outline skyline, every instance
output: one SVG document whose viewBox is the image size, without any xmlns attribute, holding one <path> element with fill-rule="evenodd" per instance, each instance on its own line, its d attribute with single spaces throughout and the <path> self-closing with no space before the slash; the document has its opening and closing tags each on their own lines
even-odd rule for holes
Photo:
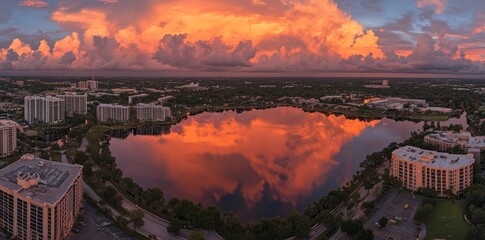
<svg viewBox="0 0 485 240">
<path fill-rule="evenodd" d="M 93 72 L 103 75 L 114 75 L 118 72 L 150 73 L 170 75 L 207 75 L 213 73 L 219 75 L 302 75 L 367 73 L 371 75 L 432 74 L 438 76 L 485 75 L 485 5 L 478 0 L 468 0 L 464 2 L 441 0 L 412 0 L 402 1 L 398 4 L 390 0 L 353 1 L 349 0 L 285 0 L 205 1 L 195 0 L 175 1 L 90 0 L 81 2 L 73 0 L 9 0 L 0 2 L 0 72 L 11 74 L 46 74 L 57 75 Z"/>
</svg>

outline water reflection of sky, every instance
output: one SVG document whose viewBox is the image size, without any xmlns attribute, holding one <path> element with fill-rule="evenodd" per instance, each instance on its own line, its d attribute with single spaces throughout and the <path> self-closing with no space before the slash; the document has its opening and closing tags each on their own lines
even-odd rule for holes
<svg viewBox="0 0 485 240">
<path fill-rule="evenodd" d="M 160 187 L 167 197 L 179 197 L 216 205 L 222 210 L 230 210 L 235 212 L 244 220 L 255 219 L 285 214 L 295 208 L 302 209 L 307 204 L 350 179 L 366 155 L 381 149 L 393 141 L 400 142 L 409 136 L 410 132 L 418 129 L 423 125 L 411 122 L 397 122 L 387 119 L 366 122 L 358 120 L 349 120 L 342 116 L 326 115 L 318 113 L 306 113 L 299 109 L 286 107 L 264 110 L 255 110 L 238 114 L 234 112 L 212 113 L 204 113 L 190 118 L 171 128 L 171 133 L 159 136 L 129 136 L 126 140 L 116 139 L 111 140 L 111 149 L 125 175 L 131 177 L 143 187 Z"/>
</svg>

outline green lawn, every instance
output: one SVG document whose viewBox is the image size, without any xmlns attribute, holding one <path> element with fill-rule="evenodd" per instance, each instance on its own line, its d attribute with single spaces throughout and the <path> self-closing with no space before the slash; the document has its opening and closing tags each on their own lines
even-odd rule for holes
<svg viewBox="0 0 485 240">
<path fill-rule="evenodd" d="M 463 239 L 470 228 L 470 226 L 463 220 L 464 208 L 465 200 L 456 200 L 454 204 L 452 200 L 437 200 L 436 203 L 435 209 L 428 224 L 426 224 L 427 230 L 427 234 L 426 239 Z"/>
</svg>

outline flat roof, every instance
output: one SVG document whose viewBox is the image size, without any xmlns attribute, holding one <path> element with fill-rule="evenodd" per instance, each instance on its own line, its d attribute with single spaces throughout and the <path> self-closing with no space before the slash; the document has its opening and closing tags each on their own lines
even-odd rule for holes
<svg viewBox="0 0 485 240">
<path fill-rule="evenodd" d="M 472 154 L 453 154 L 438 152 L 436 151 L 426 150 L 411 146 L 405 146 L 400 148 L 393 151 L 393 155 L 398 156 L 399 158 L 407 160 L 413 162 L 419 162 L 423 164 L 433 168 L 450 169 L 454 169 L 473 164 L 475 161 Z"/>
<path fill-rule="evenodd" d="M 5 127 L 14 127 L 14 129 L 17 125 L 17 123 L 11 120 L 0 119 L 0 128 Z"/>
<path fill-rule="evenodd" d="M 82 172 L 82 165 L 74 165 L 66 163 L 55 162 L 34 157 L 34 155 L 26 154 L 19 160 L 0 170 L 0 185 L 5 187 L 37 202 L 54 205 L 58 202 L 71 186 L 74 182 L 77 176 Z M 17 184 L 17 179 L 23 177 L 25 180 L 26 176 L 38 176 L 39 180 L 38 184 L 28 188 L 24 188 Z"/>
<path fill-rule="evenodd" d="M 107 107 L 122 108 L 129 108 L 129 106 L 120 105 L 116 104 L 99 104 L 98 107 Z"/>
<path fill-rule="evenodd" d="M 485 136 L 479 136 L 475 137 L 471 137 L 468 141 L 468 145 L 466 145 L 470 148 L 485 148 Z"/>
</svg>

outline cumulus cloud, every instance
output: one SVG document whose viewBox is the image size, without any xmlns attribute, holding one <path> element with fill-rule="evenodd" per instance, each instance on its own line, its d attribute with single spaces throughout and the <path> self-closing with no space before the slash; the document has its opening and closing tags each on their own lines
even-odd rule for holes
<svg viewBox="0 0 485 240">
<path fill-rule="evenodd" d="M 457 44 L 455 39 L 465 34 L 451 28 L 447 23 L 426 14 L 421 27 L 428 35 L 421 36 L 416 30 L 416 13 L 409 12 L 390 23 L 368 30 L 331 0 L 297 0 L 291 1 L 255 0 L 205 0 L 161 1 L 151 0 L 129 1 L 101 0 L 80 3 L 76 0 L 60 0 L 50 18 L 70 33 L 56 41 L 43 38 L 15 39 L 6 48 L 0 49 L 0 68 L 21 70 L 38 69 L 78 69 L 82 70 L 101 69 L 163 70 L 193 69 L 197 71 L 213 70 L 254 71 L 421 71 L 425 69 L 478 73 L 483 67 L 472 67 L 482 63 L 466 61 L 466 58 L 481 59 L 479 50 L 475 49 L 481 32 L 469 36 L 467 46 Z M 444 9 L 446 2 L 433 0 L 418 0 L 417 7 L 434 6 L 438 9 Z M 425 61 L 434 61 L 441 66 L 425 65 Z M 479 21 L 481 15 L 477 14 L 475 18 Z"/>
<path fill-rule="evenodd" d="M 160 45 L 157 51 L 153 57 L 162 63 L 174 66 L 191 67 L 209 66 L 220 67 L 231 67 L 238 66 L 247 67 L 251 66 L 250 60 L 255 57 L 256 51 L 250 40 L 242 41 L 235 47 L 230 46 L 223 43 L 222 38 L 217 38 L 212 41 L 198 41 L 194 43 L 186 41 L 187 34 L 169 35 L 164 36 L 160 42 Z"/>
<path fill-rule="evenodd" d="M 102 2 L 106 4 L 112 4 L 117 3 L 120 1 L 118 0 L 99 0 Z"/>
<path fill-rule="evenodd" d="M 49 6 L 49 5 L 46 1 L 42 0 L 24 0 L 17 3 L 21 6 L 35 8 L 41 8 Z"/>
<path fill-rule="evenodd" d="M 444 10 L 446 6 L 446 0 L 417 0 L 416 3 L 417 7 L 419 8 L 423 8 L 429 6 L 433 6 L 435 9 L 435 13 L 437 14 L 441 14 Z"/>
</svg>

